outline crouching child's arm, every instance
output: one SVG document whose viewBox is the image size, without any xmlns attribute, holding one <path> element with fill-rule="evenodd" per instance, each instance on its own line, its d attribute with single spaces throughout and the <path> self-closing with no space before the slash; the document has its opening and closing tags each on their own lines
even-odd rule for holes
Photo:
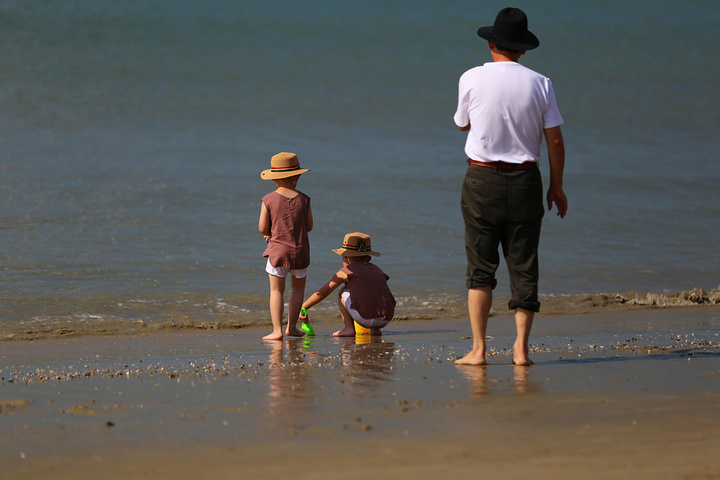
<svg viewBox="0 0 720 480">
<path fill-rule="evenodd" d="M 328 282 L 304 301 L 301 307 L 306 310 L 319 303 L 330 295 L 339 286 L 347 281 L 347 276 L 343 271 L 338 271 Z M 307 315 L 300 314 L 300 321 L 306 321 Z"/>
</svg>

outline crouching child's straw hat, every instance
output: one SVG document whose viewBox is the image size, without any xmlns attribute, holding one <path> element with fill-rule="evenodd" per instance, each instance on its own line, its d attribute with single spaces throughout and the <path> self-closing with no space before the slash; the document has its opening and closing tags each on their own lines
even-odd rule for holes
<svg viewBox="0 0 720 480">
<path fill-rule="evenodd" d="M 345 235 L 342 248 L 334 249 L 332 251 L 342 256 L 352 257 L 369 255 L 380 256 L 380 253 L 372 250 L 371 245 L 371 239 L 369 235 L 359 232 L 352 233 L 349 233 Z"/>
<path fill-rule="evenodd" d="M 296 153 L 282 152 L 275 155 L 271 158 L 271 168 L 261 172 L 261 178 L 265 180 L 270 180 L 286 178 L 298 175 L 310 171 L 310 169 L 304 169 L 300 168 L 300 163 Z"/>
</svg>

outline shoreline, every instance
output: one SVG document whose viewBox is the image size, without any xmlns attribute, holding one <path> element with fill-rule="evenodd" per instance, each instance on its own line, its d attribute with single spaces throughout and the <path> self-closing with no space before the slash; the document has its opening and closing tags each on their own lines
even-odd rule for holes
<svg viewBox="0 0 720 480">
<path fill-rule="evenodd" d="M 152 334 L 165 331 L 205 331 L 220 330 L 229 331 L 267 327 L 271 324 L 265 298 L 253 300 L 252 309 L 242 308 L 242 298 L 210 298 L 201 295 L 202 300 L 190 301 L 183 299 L 155 301 L 135 300 L 123 303 L 105 300 L 90 310 L 88 306 L 81 306 L 82 312 L 34 316 L 18 321 L 18 314 L 8 316 L 9 309 L 0 312 L 0 318 L 7 317 L 0 324 L 0 343 L 31 340 L 68 338 L 78 336 L 116 336 Z M 630 312 L 652 309 L 667 309 L 720 308 L 720 290 L 693 289 L 681 292 L 640 294 L 634 292 L 567 295 L 540 295 L 542 306 L 538 317 L 555 316 L 576 316 Z M 395 322 L 415 321 L 442 322 L 466 317 L 466 298 L 458 295 L 439 294 L 426 297 L 398 297 Z M 331 301 L 313 308 L 310 321 L 320 325 L 333 324 L 337 321 L 337 307 Z M 512 314 L 504 307 L 509 299 L 498 295 L 491 311 L 491 318 L 501 318 Z"/>
</svg>

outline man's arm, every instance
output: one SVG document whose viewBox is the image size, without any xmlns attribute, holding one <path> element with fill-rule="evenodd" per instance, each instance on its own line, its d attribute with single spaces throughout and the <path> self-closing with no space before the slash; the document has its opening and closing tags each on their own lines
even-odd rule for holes
<svg viewBox="0 0 720 480">
<path fill-rule="evenodd" d="M 568 206 L 567 198 L 563 190 L 563 176 L 565 161 L 565 153 L 564 142 L 560 126 L 544 129 L 547 146 L 550 169 L 550 184 L 547 195 L 548 210 L 552 210 L 553 202 L 557 207 L 558 211 L 557 215 L 564 219 L 567 212 Z"/>
<path fill-rule="evenodd" d="M 471 124 L 469 123 L 465 126 L 458 126 L 459 130 L 463 132 L 469 131 L 471 127 Z"/>
</svg>

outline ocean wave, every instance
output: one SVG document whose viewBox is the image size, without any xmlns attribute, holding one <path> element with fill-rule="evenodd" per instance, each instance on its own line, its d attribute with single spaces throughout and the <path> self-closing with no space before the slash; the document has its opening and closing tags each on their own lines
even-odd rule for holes
<svg viewBox="0 0 720 480">
<path fill-rule="evenodd" d="M 616 293 L 602 293 L 579 295 L 570 295 L 556 296 L 550 295 L 540 297 L 544 307 L 542 311 L 556 313 L 582 313 L 600 309 L 640 307 L 677 307 L 701 305 L 715 305 L 720 304 L 720 287 L 709 291 L 699 288 L 677 292 L 652 292 L 640 293 L 636 292 Z"/>
<path fill-rule="evenodd" d="M 224 330 L 270 326 L 271 322 L 265 297 L 240 295 L 218 297 L 202 294 L 185 294 L 176 297 L 140 298 L 110 298 L 106 296 L 81 299 L 23 299 L 7 302 L 8 307 L 0 311 L 0 341 L 36 340 L 86 335 L 130 335 L 161 331 Z M 720 305 L 720 288 L 707 291 L 700 288 L 678 292 L 612 293 L 541 295 L 541 315 L 577 315 L 647 308 L 661 308 Z M 398 296 L 395 321 L 440 321 L 467 317 L 466 295 L 439 293 L 427 293 L 426 295 Z M 310 311 L 311 321 L 315 324 L 333 324 L 339 321 L 336 303 L 327 300 Z M 512 315 L 505 307 L 509 299 L 498 296 L 495 300 L 491 316 Z"/>
</svg>

